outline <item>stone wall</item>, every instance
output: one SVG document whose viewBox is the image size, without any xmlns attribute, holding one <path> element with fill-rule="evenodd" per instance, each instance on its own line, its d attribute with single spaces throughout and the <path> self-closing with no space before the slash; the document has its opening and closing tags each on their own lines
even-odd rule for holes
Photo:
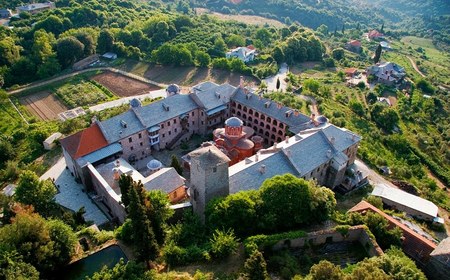
<svg viewBox="0 0 450 280">
<path fill-rule="evenodd" d="M 300 248 L 304 247 L 306 243 L 315 246 L 321 245 L 327 243 L 341 242 L 345 241 L 354 242 L 358 242 L 365 248 L 367 253 L 370 257 L 374 256 L 378 256 L 383 254 L 383 252 L 374 239 L 370 237 L 364 226 L 355 226 L 349 228 L 347 233 L 344 236 L 342 233 L 335 230 L 334 229 L 321 231 L 308 233 L 306 237 L 299 238 L 287 240 L 281 240 L 273 246 L 273 250 L 278 250 L 290 248 Z"/>
</svg>

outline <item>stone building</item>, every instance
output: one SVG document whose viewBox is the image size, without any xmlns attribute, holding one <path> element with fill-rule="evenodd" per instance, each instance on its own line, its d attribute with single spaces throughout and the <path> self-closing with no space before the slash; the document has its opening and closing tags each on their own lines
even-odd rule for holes
<svg viewBox="0 0 450 280">
<path fill-rule="evenodd" d="M 191 153 L 191 169 L 190 167 L 191 177 L 190 186 L 191 202 L 193 206 L 193 210 L 203 218 L 205 207 L 210 200 L 216 197 L 226 196 L 229 194 L 228 175 L 228 166 L 230 159 L 215 146 L 211 145 L 206 147 L 201 148 Z"/>
</svg>

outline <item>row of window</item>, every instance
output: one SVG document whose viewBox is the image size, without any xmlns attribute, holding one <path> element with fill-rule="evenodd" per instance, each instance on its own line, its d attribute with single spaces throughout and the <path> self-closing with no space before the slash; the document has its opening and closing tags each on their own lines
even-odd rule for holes
<svg viewBox="0 0 450 280">
<path fill-rule="evenodd" d="M 242 110 L 244 113 L 248 113 L 251 117 L 252 114 L 253 116 L 267 122 L 279 127 L 280 128 L 284 128 L 284 124 L 281 122 L 279 122 L 275 119 L 270 118 L 272 117 L 267 117 L 262 113 L 257 112 L 259 111 L 255 111 L 252 109 L 248 109 L 247 106 L 237 103 L 233 102 L 233 107 L 236 107 L 237 107 L 238 110 Z M 236 110 L 233 108 L 232 111 L 233 114 L 236 114 Z M 242 114 L 243 117 L 246 118 L 246 114 Z"/>
</svg>

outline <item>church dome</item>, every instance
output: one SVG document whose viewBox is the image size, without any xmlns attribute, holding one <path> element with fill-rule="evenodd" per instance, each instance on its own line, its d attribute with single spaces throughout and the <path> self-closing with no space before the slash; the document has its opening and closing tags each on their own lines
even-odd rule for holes
<svg viewBox="0 0 450 280">
<path fill-rule="evenodd" d="M 130 101 L 130 106 L 133 108 L 141 107 L 141 103 L 140 100 L 139 100 L 135 98 Z"/>
<path fill-rule="evenodd" d="M 229 127 L 238 127 L 243 126 L 243 121 L 236 117 L 232 117 L 230 118 L 225 121 L 225 125 Z"/>
<path fill-rule="evenodd" d="M 149 161 L 147 165 L 147 168 L 152 171 L 154 171 L 162 168 L 162 163 L 159 161 L 155 159 L 154 159 L 150 161 Z"/>
<path fill-rule="evenodd" d="M 180 90 L 179 86 L 175 84 L 172 84 L 168 86 L 166 90 L 167 92 L 172 94 L 176 94 L 180 92 Z"/>
<path fill-rule="evenodd" d="M 318 116 L 316 119 L 317 122 L 321 124 L 327 123 L 328 121 L 328 120 L 325 116 L 321 115 L 322 116 Z"/>
</svg>

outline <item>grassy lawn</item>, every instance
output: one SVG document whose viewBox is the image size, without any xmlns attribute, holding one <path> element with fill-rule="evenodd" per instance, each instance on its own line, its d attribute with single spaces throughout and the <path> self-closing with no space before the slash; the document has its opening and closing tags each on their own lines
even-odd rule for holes
<svg viewBox="0 0 450 280">
<path fill-rule="evenodd" d="M 24 123 L 24 122 L 18 113 L 9 101 L 9 100 L 5 99 L 5 100 L 0 101 L 0 130 L 1 134 L 10 135 L 17 129 L 21 127 Z"/>
</svg>

